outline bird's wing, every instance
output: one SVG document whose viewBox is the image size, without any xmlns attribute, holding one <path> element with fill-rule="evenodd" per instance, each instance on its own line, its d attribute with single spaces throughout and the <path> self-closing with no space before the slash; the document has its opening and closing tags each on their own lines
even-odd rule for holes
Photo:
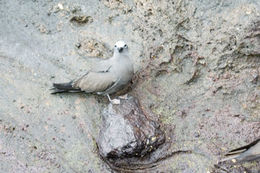
<svg viewBox="0 0 260 173">
<path fill-rule="evenodd" d="M 221 162 L 234 159 L 237 159 L 241 161 L 243 160 L 247 161 L 248 160 L 252 160 L 256 159 L 260 157 L 260 139 L 258 139 L 249 144 L 236 149 L 234 149 L 228 152 L 225 156 L 226 156 L 225 158 L 221 160 Z"/>
<path fill-rule="evenodd" d="M 98 61 L 92 68 L 90 71 L 95 72 L 105 72 L 109 71 L 109 70 L 111 67 L 113 62 L 111 62 L 111 59 L 107 59 L 107 60 Z"/>
<path fill-rule="evenodd" d="M 86 74 L 79 79 L 75 81 L 74 80 L 73 87 L 79 88 L 79 89 L 88 93 L 98 92 L 102 92 L 106 90 L 112 86 L 117 82 L 117 78 L 108 70 L 103 72 L 104 71 L 95 72 L 91 71 Z"/>
<path fill-rule="evenodd" d="M 232 150 L 227 153 L 226 156 L 240 153 L 244 152 L 250 148 L 255 145 L 259 142 L 260 142 L 260 139 L 258 139 L 249 144 L 238 148 Z"/>
</svg>

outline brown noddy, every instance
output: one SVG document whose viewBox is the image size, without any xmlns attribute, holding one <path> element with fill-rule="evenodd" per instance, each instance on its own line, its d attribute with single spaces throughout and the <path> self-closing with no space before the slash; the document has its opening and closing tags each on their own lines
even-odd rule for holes
<svg viewBox="0 0 260 173">
<path fill-rule="evenodd" d="M 117 41 L 114 47 L 114 52 L 112 57 L 108 59 L 100 61 L 100 62 L 85 74 L 79 78 L 67 83 L 54 83 L 52 89 L 55 90 L 51 93 L 53 94 L 67 92 L 81 92 L 92 93 L 100 95 L 106 95 L 111 103 L 118 103 L 118 99 L 111 100 L 109 95 L 116 92 L 120 90 L 130 82 L 133 76 L 134 72 L 133 64 L 128 54 L 128 48 L 127 44 L 123 41 Z"/>
</svg>

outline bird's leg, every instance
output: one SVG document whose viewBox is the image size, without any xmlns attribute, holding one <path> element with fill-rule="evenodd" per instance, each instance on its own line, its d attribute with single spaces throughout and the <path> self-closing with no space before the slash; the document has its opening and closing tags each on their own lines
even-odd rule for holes
<svg viewBox="0 0 260 173">
<path fill-rule="evenodd" d="M 111 102 L 111 99 L 108 93 L 107 96 L 110 102 Z"/>
<path fill-rule="evenodd" d="M 109 100 L 112 104 L 120 104 L 120 99 L 111 99 L 108 93 L 107 96 Z"/>
</svg>

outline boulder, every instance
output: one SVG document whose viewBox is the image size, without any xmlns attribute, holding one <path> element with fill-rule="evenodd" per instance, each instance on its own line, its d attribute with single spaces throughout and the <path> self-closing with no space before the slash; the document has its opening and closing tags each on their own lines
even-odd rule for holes
<svg viewBox="0 0 260 173">
<path fill-rule="evenodd" d="M 163 132 L 160 128 L 159 123 L 153 120 L 147 115 L 143 112 L 137 99 L 133 97 L 129 98 L 121 101 L 121 105 L 115 105 L 109 104 L 107 108 L 105 108 L 102 115 L 103 123 L 100 133 L 98 141 L 99 152 L 103 158 L 111 163 L 115 163 L 118 161 L 123 164 L 122 160 L 134 157 L 143 157 L 151 152 L 156 149 L 159 145 L 163 144 L 165 140 L 165 136 Z"/>
</svg>

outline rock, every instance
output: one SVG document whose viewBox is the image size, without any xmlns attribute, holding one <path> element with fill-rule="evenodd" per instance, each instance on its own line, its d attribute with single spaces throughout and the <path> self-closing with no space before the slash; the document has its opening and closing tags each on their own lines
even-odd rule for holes
<svg viewBox="0 0 260 173">
<path fill-rule="evenodd" d="M 112 56 L 112 51 L 102 42 L 92 38 L 88 37 L 81 37 L 78 42 L 75 46 L 76 46 L 76 52 L 81 56 L 96 57 L 103 58 L 107 58 Z"/>
<path fill-rule="evenodd" d="M 108 173 L 113 172 L 96 153 L 96 144 L 102 124 L 100 114 L 107 105 L 106 98 L 77 94 L 64 94 L 57 96 L 50 95 L 48 91 L 54 81 L 51 76 L 65 82 L 83 74 L 97 61 L 94 57 L 106 58 L 112 56 L 113 44 L 121 38 L 128 43 L 130 53 L 135 65 L 135 71 L 141 74 L 136 76 L 130 91 L 132 95 L 137 95 L 143 106 L 156 114 L 166 135 L 166 142 L 157 149 L 143 157 L 133 157 L 125 159 L 113 159 L 115 164 L 120 165 L 119 160 L 123 160 L 126 166 L 130 165 L 129 172 L 221 172 L 259 172 L 260 162 L 243 164 L 236 167 L 223 163 L 219 169 L 215 166 L 217 161 L 230 149 L 255 140 L 260 136 L 260 89 L 260 52 L 259 27 L 260 1 L 252 0 L 223 1 L 179 0 L 167 0 L 157 1 L 105 0 L 42 1 L 38 0 L 30 1 L 18 0 L 14 1 L 2 0 L 0 4 L 0 102 L 1 106 L 0 135 L 0 172 L 73 172 L 97 172 Z M 68 21 L 74 16 L 91 16 L 94 21 L 81 24 Z M 90 19 L 79 18 L 82 22 Z M 182 152 L 193 149 L 193 152 Z M 38 146 L 36 151 L 33 146 Z M 132 166 L 135 160 L 136 166 Z"/>
<path fill-rule="evenodd" d="M 93 22 L 93 18 L 91 16 L 87 16 L 83 15 L 81 16 L 73 16 L 70 20 L 70 22 L 74 23 L 72 24 L 83 25 L 88 23 L 92 23 Z"/>
<path fill-rule="evenodd" d="M 256 21 L 255 23 L 254 21 L 250 29 L 243 40 L 241 42 L 238 49 L 240 53 L 241 53 L 245 55 L 258 56 L 260 55 L 260 21 Z"/>
<path fill-rule="evenodd" d="M 103 121 L 103 125 L 99 136 L 98 143 L 99 151 L 102 157 L 107 160 L 111 163 L 127 158 L 136 157 L 142 157 L 154 150 L 165 141 L 165 136 L 162 130 L 160 130 L 160 126 L 158 122 L 150 119 L 141 109 L 137 99 L 131 97 L 125 100 L 121 100 L 121 105 L 114 105 L 110 104 L 104 111 L 102 115 Z"/>
</svg>

